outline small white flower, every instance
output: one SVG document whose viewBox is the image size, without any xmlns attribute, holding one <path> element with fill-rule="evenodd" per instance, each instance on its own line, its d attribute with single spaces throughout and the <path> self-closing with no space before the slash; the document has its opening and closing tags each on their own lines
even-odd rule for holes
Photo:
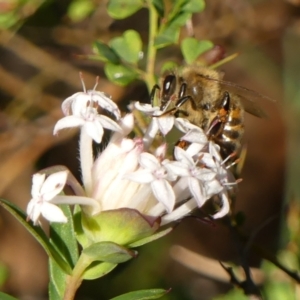
<svg viewBox="0 0 300 300">
<path fill-rule="evenodd" d="M 216 144 L 211 141 L 209 143 L 209 152 L 213 158 L 213 160 L 205 158 L 205 164 L 210 164 L 212 169 L 216 170 L 216 179 L 222 187 L 221 191 L 218 193 L 221 197 L 222 205 L 221 209 L 212 217 L 216 218 L 220 218 L 224 216 L 229 212 L 230 208 L 228 196 L 227 191 L 231 189 L 236 186 L 237 182 L 233 175 L 225 164 L 228 159 L 223 160 L 220 154 L 220 147 Z M 215 194 L 214 189 L 210 190 L 211 196 Z"/>
<path fill-rule="evenodd" d="M 207 188 L 215 181 L 216 173 L 209 169 L 202 167 L 198 167 L 199 160 L 194 161 L 194 159 L 184 150 L 179 147 L 175 147 L 174 155 L 177 161 L 169 162 L 165 165 L 167 169 L 177 175 L 185 178 L 190 191 L 192 195 L 195 199 L 199 207 L 201 207 L 209 197 L 207 192 Z M 222 188 L 221 184 L 219 189 L 214 185 L 214 190 L 215 194 L 219 193 Z"/>
<path fill-rule="evenodd" d="M 115 102 L 114 102 L 105 94 L 103 92 L 95 91 L 95 89 L 86 91 L 84 86 L 84 92 L 79 92 L 74 94 L 63 101 L 62 106 L 62 110 L 65 115 L 80 114 L 83 109 L 89 106 L 94 106 L 98 107 L 99 106 L 104 109 L 114 114 L 117 119 L 121 118 L 120 117 L 120 112 L 118 107 Z"/>
<path fill-rule="evenodd" d="M 41 215 L 50 222 L 58 222 L 63 223 L 67 222 L 67 219 L 63 212 L 56 204 L 80 204 L 92 207 L 90 208 L 91 214 L 97 214 L 100 210 L 100 206 L 98 202 L 91 198 L 86 197 L 81 194 L 80 196 L 69 196 L 59 195 L 62 191 L 67 182 L 76 189 L 77 182 L 74 182 L 75 178 L 73 176 L 69 176 L 69 170 L 64 170 L 52 174 L 47 177 L 45 173 L 37 173 L 33 175 L 33 181 L 31 193 L 32 194 L 32 198 L 28 204 L 27 211 L 28 219 L 31 219 L 36 226 L 39 222 L 40 215 Z"/>
<path fill-rule="evenodd" d="M 87 133 L 95 142 L 100 143 L 102 139 L 104 131 L 103 128 L 106 128 L 115 131 L 122 131 L 121 127 L 115 122 L 111 119 L 103 115 L 98 114 L 97 110 L 93 107 L 88 106 L 86 107 L 81 107 L 81 112 L 76 114 L 67 116 L 59 120 L 56 124 L 54 128 L 54 134 L 56 134 L 59 130 L 72 127 L 82 127 Z"/>
<path fill-rule="evenodd" d="M 46 175 L 37 173 L 38 174 L 33 175 L 33 183 L 31 192 L 32 198 L 29 203 L 27 207 L 27 212 L 29 219 L 31 219 L 35 225 L 38 223 L 39 218 L 41 214 L 48 220 L 52 222 L 60 222 L 64 223 L 67 222 L 67 218 L 59 207 L 52 203 L 55 198 L 63 189 L 65 185 L 67 178 L 67 171 L 62 171 L 50 175 L 45 179 Z"/>
<path fill-rule="evenodd" d="M 152 121 L 150 126 L 155 127 L 153 128 L 158 128 L 163 135 L 167 135 L 168 132 L 173 128 L 175 120 L 175 118 L 173 114 L 165 114 L 164 116 L 164 111 L 160 111 L 160 107 L 157 106 L 153 107 L 152 105 L 148 104 L 142 104 L 138 102 L 135 103 L 135 108 L 139 110 L 152 117 Z"/>
<path fill-rule="evenodd" d="M 149 153 L 143 152 L 140 156 L 139 162 L 142 168 L 141 168 L 135 172 L 126 174 L 124 177 L 125 178 L 139 183 L 150 184 L 153 193 L 155 197 L 159 202 L 163 204 L 168 213 L 169 213 L 173 210 L 175 202 L 175 194 L 171 185 L 168 181 L 174 181 L 178 177 L 169 172 L 160 162 L 155 156 Z"/>
</svg>

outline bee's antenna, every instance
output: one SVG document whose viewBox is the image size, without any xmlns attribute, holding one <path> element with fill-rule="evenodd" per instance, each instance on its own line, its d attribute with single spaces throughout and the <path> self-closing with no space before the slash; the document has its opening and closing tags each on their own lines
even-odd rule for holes
<svg viewBox="0 0 300 300">
<path fill-rule="evenodd" d="M 84 93 L 86 93 L 86 89 L 84 81 L 82 72 L 79 72 L 79 76 L 81 81 Z"/>
</svg>

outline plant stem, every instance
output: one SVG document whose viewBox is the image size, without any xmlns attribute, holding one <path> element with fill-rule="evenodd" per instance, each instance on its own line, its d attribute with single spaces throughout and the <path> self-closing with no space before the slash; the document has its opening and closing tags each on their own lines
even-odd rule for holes
<svg viewBox="0 0 300 300">
<path fill-rule="evenodd" d="M 148 42 L 147 57 L 147 61 L 145 77 L 144 79 L 146 83 L 149 93 L 151 90 L 156 82 L 154 74 L 154 70 L 156 57 L 156 53 L 157 51 L 155 46 L 154 45 L 155 38 L 157 34 L 158 19 L 158 15 L 156 10 L 151 0 L 147 0 L 147 4 L 149 11 L 149 37 Z"/>
<path fill-rule="evenodd" d="M 87 195 L 90 195 L 91 190 L 92 186 L 92 176 L 91 171 L 93 163 L 92 139 L 82 127 L 80 135 L 80 158 L 81 170 L 82 178 L 85 189 Z"/>
<path fill-rule="evenodd" d="M 82 276 L 87 267 L 90 265 L 91 261 L 87 259 L 85 255 L 81 255 L 78 261 L 73 270 L 72 275 L 68 276 L 66 288 L 63 300 L 73 300 L 75 296 L 77 290 L 81 284 L 83 279 Z"/>
</svg>

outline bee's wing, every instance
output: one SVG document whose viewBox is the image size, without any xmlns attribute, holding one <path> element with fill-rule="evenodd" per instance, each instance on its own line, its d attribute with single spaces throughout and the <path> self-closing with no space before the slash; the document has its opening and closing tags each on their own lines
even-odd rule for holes
<svg viewBox="0 0 300 300">
<path fill-rule="evenodd" d="M 240 99 L 244 109 L 245 109 L 245 111 L 257 117 L 262 118 L 267 118 L 268 116 L 265 112 L 256 102 L 251 99 L 251 100 L 240 95 L 237 95 Z"/>
<path fill-rule="evenodd" d="M 262 118 L 266 118 L 268 116 L 267 115 L 258 103 L 260 99 L 261 100 L 267 100 L 272 102 L 276 102 L 275 100 L 269 97 L 259 93 L 255 91 L 242 86 L 240 86 L 232 82 L 210 78 L 205 76 L 202 76 L 209 80 L 217 81 L 222 87 L 222 88 L 230 93 L 232 93 L 240 98 L 244 108 L 247 112 L 255 116 Z"/>
</svg>

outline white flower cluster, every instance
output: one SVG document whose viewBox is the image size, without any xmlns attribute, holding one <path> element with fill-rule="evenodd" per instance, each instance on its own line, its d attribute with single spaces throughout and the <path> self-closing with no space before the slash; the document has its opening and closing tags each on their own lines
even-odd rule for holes
<svg viewBox="0 0 300 300">
<path fill-rule="evenodd" d="M 66 218 L 57 204 L 79 204 L 89 206 L 84 211 L 94 215 L 110 209 L 129 208 L 138 210 L 143 214 L 162 218 L 162 225 L 184 217 L 197 207 L 200 207 L 215 194 L 220 196 L 222 207 L 213 217 L 218 218 L 222 217 L 229 212 L 228 190 L 237 182 L 227 168 L 219 153 L 219 146 L 208 140 L 202 129 L 181 118 L 176 118 L 171 114 L 164 114 L 159 107 L 153 107 L 148 104 L 135 103 L 134 108 L 139 110 L 151 116 L 152 120 L 143 136 L 139 138 L 130 138 L 129 134 L 133 131 L 135 119 L 132 113 L 125 115 L 122 119 L 118 107 L 108 96 L 101 92 L 95 91 L 96 87 L 92 90 L 77 93 L 63 101 L 62 108 L 65 117 L 58 121 L 54 129 L 54 135 L 63 128 L 76 127 L 81 127 L 80 150 L 80 157 L 82 176 L 84 186 L 80 187 L 68 170 L 64 169 L 49 175 L 42 172 L 33 175 L 32 198 L 27 207 L 28 218 L 38 225 L 40 215 L 52 222 L 67 222 Z M 167 158 L 167 144 L 163 143 L 150 152 L 153 147 L 153 142 L 159 131 L 165 136 L 174 126 L 184 133 L 181 139 L 189 145 L 184 149 L 177 147 L 173 150 L 174 158 Z M 101 144 L 104 128 L 114 131 L 110 141 L 104 151 L 94 160 L 93 157 L 92 140 Z M 59 195 L 66 183 L 73 188 L 75 195 L 70 196 Z M 116 121 L 99 113 L 100 109 L 104 109 L 114 115 Z"/>
</svg>

